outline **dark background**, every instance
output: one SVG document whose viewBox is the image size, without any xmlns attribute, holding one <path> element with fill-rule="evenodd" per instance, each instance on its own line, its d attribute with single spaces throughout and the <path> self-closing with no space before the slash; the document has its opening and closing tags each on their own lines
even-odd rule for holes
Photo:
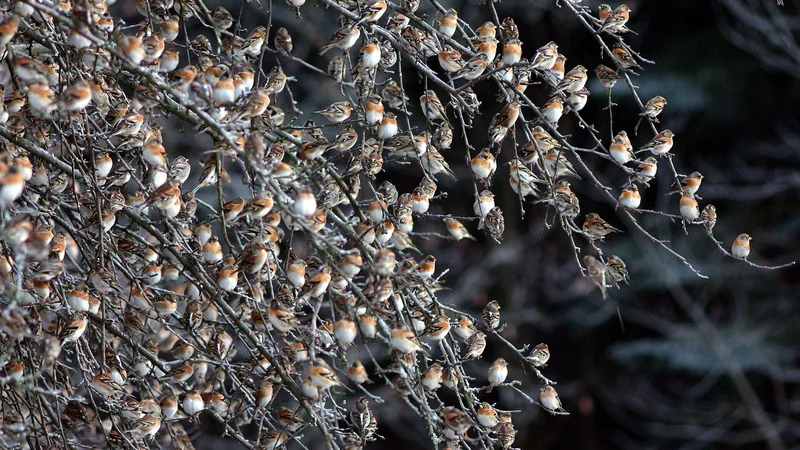
<svg viewBox="0 0 800 450">
<path fill-rule="evenodd" d="M 503 336 L 517 344 L 547 342 L 553 354 L 545 374 L 554 381 L 569 416 L 552 417 L 503 387 L 484 397 L 502 409 L 522 410 L 513 418 L 518 432 L 515 448 L 645 449 L 766 448 L 765 437 L 774 430 L 786 449 L 800 445 L 799 346 L 798 269 L 759 270 L 721 255 L 698 226 L 688 231 L 662 217 L 642 217 L 641 224 L 658 238 L 665 239 L 709 279 L 700 279 L 678 260 L 637 232 L 588 183 L 574 183 L 583 212 L 596 212 L 627 233 L 611 236 L 601 245 L 606 254 L 617 254 L 627 262 L 632 284 L 614 292 L 606 303 L 588 279 L 581 277 L 567 238 L 558 226 L 548 230 L 545 207 L 527 202 L 522 220 L 517 199 L 507 184 L 507 169 L 500 168 L 492 186 L 507 219 L 504 245 L 497 245 L 468 223 L 479 242 L 415 239 L 422 251 L 437 256 L 439 271 L 448 268 L 440 300 L 478 314 L 488 300 L 499 299 L 507 328 Z M 767 47 L 796 66 L 770 67 L 770 57 L 742 47 L 744 42 L 769 42 L 762 34 L 742 24 L 720 0 L 628 1 L 633 11 L 629 25 L 639 36 L 627 35 L 625 40 L 645 57 L 656 61 L 633 79 L 643 100 L 662 94 L 669 102 L 659 125 L 675 132 L 674 161 L 679 173 L 703 172 L 702 205 L 713 202 L 720 218 L 714 232 L 727 249 L 740 232 L 753 236 L 751 259 L 760 264 L 779 264 L 795 259 L 800 252 L 798 202 L 800 143 L 798 121 L 800 61 L 792 34 L 800 21 L 795 1 L 778 10 L 773 1 L 734 2 L 764 14 L 784 13 L 787 40 Z M 524 57 L 532 57 L 536 48 L 553 39 L 567 58 L 567 70 L 581 63 L 590 70 L 592 95 L 582 117 L 597 128 L 608 145 L 609 123 L 604 91 L 592 74 L 597 64 L 613 65 L 571 13 L 551 0 L 506 0 L 496 5 L 500 19 L 511 15 L 520 28 Z M 335 12 L 307 2 L 298 21 L 282 1 L 275 0 L 272 32 L 287 26 L 294 39 L 294 55 L 325 70 L 332 55 L 316 56 L 336 27 Z M 377 407 L 382 439 L 366 447 L 376 449 L 432 448 L 422 422 L 388 390 L 373 386 L 372 391 L 389 396 L 388 406 Z M 300 125 L 322 107 L 343 98 L 333 82 L 284 58 L 284 70 L 298 79 L 289 86 L 303 114 L 295 122 Z M 632 135 L 639 111 L 623 82 L 614 88 L 614 131 L 626 129 L 637 147 L 653 136 L 644 126 L 636 137 Z M 473 196 L 471 181 L 439 183 L 449 198 L 434 202 L 430 212 L 471 215 Z M 491 339 L 483 362 L 467 364 L 482 381 L 488 362 L 501 355 L 513 362 L 510 378 L 522 380 L 522 389 L 537 398 L 540 382 L 522 371 L 514 356 Z M 678 196 L 667 196 L 673 181 L 663 161 L 657 178 L 643 194 L 643 206 L 678 214 Z M 485 142 L 488 123 L 498 108 L 493 84 L 485 82 L 475 88 L 484 105 L 469 138 L 478 148 Z M 392 180 L 403 193 L 415 188 L 423 173 L 415 166 L 388 165 L 377 181 Z M 487 6 L 471 1 L 444 2 L 475 28 L 492 17 Z M 616 167 L 591 155 L 586 159 L 599 178 L 617 189 L 626 180 Z M 424 88 L 410 67 L 403 66 L 406 88 L 416 110 L 411 123 L 424 128 L 416 101 Z M 445 156 L 461 180 L 470 180 L 459 136 Z M 572 117 L 563 118 L 560 129 L 577 146 L 592 147 L 591 140 Z M 266 24 L 266 11 L 255 2 L 244 7 L 244 29 Z M 197 430 L 197 448 L 221 448 L 215 424 Z M 198 146 L 193 136 L 174 134 L 165 139 L 186 154 Z M 526 93 L 539 105 L 547 99 L 547 90 L 533 85 Z M 415 231 L 444 231 L 439 218 L 418 224 Z M 425 1 L 420 10 L 430 23 L 437 12 Z M 505 164 L 513 153 L 508 139 L 498 162 Z M 584 254 L 595 252 L 582 239 L 575 237 Z M 745 41 L 731 43 L 732 30 L 739 30 Z M 225 3 L 236 18 L 240 3 Z M 624 333 L 617 318 L 617 306 L 625 323 Z M 322 444 L 310 440 L 308 448 L 322 448 Z M 594 12 L 599 2 L 584 1 Z M 265 71 L 274 63 L 267 54 Z M 434 57 L 428 63 L 438 70 Z"/>
</svg>

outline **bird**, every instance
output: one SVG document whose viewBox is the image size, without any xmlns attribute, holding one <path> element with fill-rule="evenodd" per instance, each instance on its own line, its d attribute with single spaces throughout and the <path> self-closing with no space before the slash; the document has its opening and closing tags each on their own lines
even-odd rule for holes
<svg viewBox="0 0 800 450">
<path fill-rule="evenodd" d="M 590 241 L 600 240 L 602 241 L 607 234 L 618 232 L 622 231 L 616 228 L 615 228 L 609 224 L 596 213 L 588 213 L 582 226 L 583 236 L 587 238 Z"/>
<path fill-rule="evenodd" d="M 447 10 L 442 18 L 439 22 L 438 31 L 444 35 L 448 37 L 452 38 L 456 31 L 458 26 L 458 14 L 456 10 L 451 8 L 452 9 Z"/>
<path fill-rule="evenodd" d="M 752 237 L 745 233 L 741 233 L 743 234 L 738 235 L 732 244 L 731 253 L 735 258 L 740 259 L 746 260 L 749 255 L 751 249 L 750 244 Z"/>
<path fill-rule="evenodd" d="M 541 113 L 547 123 L 555 127 L 562 116 L 564 107 L 563 108 L 564 99 L 560 96 L 557 95 L 548 100 L 540 110 Z"/>
<path fill-rule="evenodd" d="M 640 206 L 641 202 L 641 196 L 638 187 L 634 184 L 630 184 L 623 189 L 620 195 L 619 200 L 619 204 L 626 208 L 632 209 L 636 209 Z"/>
<path fill-rule="evenodd" d="M 401 353 L 414 353 L 419 351 L 423 351 L 423 349 L 417 342 L 414 332 L 405 328 L 394 328 L 391 333 L 391 346 Z"/>
<path fill-rule="evenodd" d="M 502 62 L 507 65 L 513 65 L 517 63 L 521 60 L 522 56 L 522 43 L 519 39 L 515 38 L 507 41 L 505 43 L 503 50 Z"/>
<path fill-rule="evenodd" d="M 716 224 L 717 216 L 716 210 L 713 204 L 708 204 L 703 209 L 700 216 L 700 220 L 707 232 L 710 232 Z"/>
<path fill-rule="evenodd" d="M 484 148 L 478 155 L 471 160 L 470 166 L 473 173 L 479 182 L 488 183 L 491 177 L 497 169 L 497 163 L 494 155 L 490 152 L 488 148 Z"/>
<path fill-rule="evenodd" d="M 292 38 L 288 31 L 285 27 L 278 28 L 278 30 L 274 39 L 274 45 L 276 49 L 286 56 L 288 56 L 292 53 L 293 45 Z"/>
<path fill-rule="evenodd" d="M 632 175 L 631 180 L 632 181 L 643 183 L 647 186 L 649 186 L 649 182 L 654 178 L 657 172 L 658 166 L 658 161 L 654 157 L 650 156 L 640 163 L 637 167 L 634 174 Z"/>
<path fill-rule="evenodd" d="M 567 73 L 564 78 L 556 87 L 554 93 L 558 93 L 565 92 L 570 94 L 583 89 L 588 79 L 587 70 L 584 66 L 578 65 Z"/>
<path fill-rule="evenodd" d="M 610 92 L 618 80 L 623 79 L 617 72 L 610 68 L 600 63 L 596 68 L 595 72 L 598 79 L 605 88 L 607 92 Z"/>
<path fill-rule="evenodd" d="M 473 205 L 473 210 L 476 216 L 480 218 L 482 222 L 495 205 L 494 194 L 489 190 L 485 190 L 480 192 Z"/>
<path fill-rule="evenodd" d="M 464 66 L 464 62 L 460 53 L 447 43 L 442 48 L 438 55 L 438 61 L 443 70 L 449 73 L 456 73 Z"/>
<path fill-rule="evenodd" d="M 700 211 L 699 206 L 697 201 L 692 194 L 684 193 L 681 198 L 679 204 L 679 210 L 682 217 L 687 221 L 691 223 L 696 221 L 700 216 Z"/>
<path fill-rule="evenodd" d="M 528 356 L 525 357 L 525 360 L 530 363 L 537 368 L 545 367 L 547 362 L 550 357 L 550 351 L 547 345 L 543 343 L 540 343 L 533 348 Z"/>
<path fill-rule="evenodd" d="M 504 383 L 508 375 L 508 365 L 505 359 L 501 358 L 497 358 L 488 370 L 487 378 L 489 382 L 489 386 L 486 393 L 491 393 L 493 388 Z"/>
<path fill-rule="evenodd" d="M 558 45 L 554 42 L 551 41 L 538 49 L 531 62 L 531 68 L 534 69 L 543 71 L 552 69 L 556 62 L 558 54 Z"/>
<path fill-rule="evenodd" d="M 494 429 L 499 423 L 498 414 L 496 410 L 490 404 L 486 402 L 482 402 L 478 408 L 476 412 L 477 421 L 480 425 L 489 429 Z"/>
<path fill-rule="evenodd" d="M 656 123 L 658 123 L 657 116 L 662 112 L 664 108 L 667 104 L 667 100 L 662 96 L 659 95 L 654 97 L 647 101 L 642 112 L 641 111 L 640 116 L 645 117 L 651 120 Z M 661 132 L 664 133 L 670 130 L 665 130 Z"/>
<path fill-rule="evenodd" d="M 330 368 L 326 362 L 319 358 L 314 361 L 314 364 L 310 371 L 310 378 L 319 388 L 325 390 L 342 385 L 342 384 L 338 377 Z"/>
<path fill-rule="evenodd" d="M 336 124 L 341 123 L 349 119 L 353 109 L 352 104 L 348 101 L 340 101 L 332 104 L 323 110 L 316 112 L 324 116 L 332 123 Z"/>
<path fill-rule="evenodd" d="M 443 374 L 444 370 L 440 363 L 432 363 L 423 373 L 421 379 L 421 383 L 427 391 L 432 392 L 438 390 L 442 383 Z"/>
<path fill-rule="evenodd" d="M 543 407 L 547 410 L 552 413 L 561 412 L 565 412 L 562 407 L 561 401 L 555 389 L 551 385 L 547 384 L 540 389 L 539 399 Z"/>
<path fill-rule="evenodd" d="M 624 70 L 628 70 L 632 68 L 642 69 L 642 67 L 637 63 L 635 59 L 631 54 L 626 46 L 620 40 L 613 45 L 612 52 L 615 58 L 618 65 Z"/>
<path fill-rule="evenodd" d="M 483 53 L 480 53 L 469 60 L 457 71 L 453 73 L 452 78 L 457 79 L 463 78 L 470 81 L 479 78 L 485 71 L 489 64 L 489 60 L 487 54 Z"/>
<path fill-rule="evenodd" d="M 346 52 L 355 44 L 360 37 L 361 32 L 359 27 L 355 26 L 346 25 L 335 32 L 329 41 L 330 43 L 322 47 L 319 54 L 322 55 L 334 48 L 340 49 Z"/>
<path fill-rule="evenodd" d="M 474 424 L 473 420 L 466 413 L 459 409 L 454 407 L 444 407 L 440 413 L 445 425 L 445 437 L 449 439 L 458 439 L 463 438 L 466 433 Z"/>
<path fill-rule="evenodd" d="M 702 183 L 703 175 L 699 172 L 695 171 L 688 176 L 682 179 L 678 188 L 670 192 L 669 194 L 680 193 L 684 195 L 686 194 L 690 194 L 694 196 L 698 191 Z"/>
<path fill-rule="evenodd" d="M 443 219 L 445 223 L 447 230 L 452 238 L 458 241 L 465 238 L 473 240 L 477 239 L 471 235 L 467 229 L 461 222 L 454 218 L 450 217 L 447 217 Z"/>
<path fill-rule="evenodd" d="M 665 129 L 659 133 L 652 139 L 638 150 L 637 153 L 648 151 L 650 151 L 653 155 L 662 157 L 670 151 L 674 143 L 673 139 L 674 135 L 671 130 Z"/>
<path fill-rule="evenodd" d="M 596 286 L 600 289 L 603 299 L 606 300 L 608 296 L 607 291 L 608 284 L 607 269 L 606 265 L 595 257 L 591 255 L 585 255 L 583 261 L 586 267 L 588 276 Z"/>
<path fill-rule="evenodd" d="M 632 150 L 632 145 L 625 130 L 621 130 L 614 136 L 613 140 L 608 149 L 609 153 L 613 160 L 620 164 L 625 164 L 634 159 L 635 156 Z"/>
<path fill-rule="evenodd" d="M 627 30 L 625 26 L 629 19 L 629 14 L 631 10 L 627 5 L 622 4 L 607 14 L 601 26 L 597 31 L 598 34 L 604 31 L 611 33 L 619 33 Z M 605 16 L 605 12 L 601 10 Z"/>
<path fill-rule="evenodd" d="M 498 300 L 492 300 L 485 306 L 482 312 L 482 317 L 484 325 L 487 329 L 491 331 L 497 329 L 500 325 L 500 306 Z"/>
</svg>

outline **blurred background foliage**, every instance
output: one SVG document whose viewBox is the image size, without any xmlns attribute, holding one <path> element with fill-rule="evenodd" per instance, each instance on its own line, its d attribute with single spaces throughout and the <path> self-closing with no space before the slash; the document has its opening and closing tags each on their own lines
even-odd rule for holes
<svg viewBox="0 0 800 450">
<path fill-rule="evenodd" d="M 642 217 L 641 223 L 658 238 L 667 240 L 709 279 L 699 279 L 679 261 L 633 231 L 608 237 L 603 250 L 626 260 L 632 285 L 612 292 L 607 303 L 578 271 L 567 239 L 543 206 L 526 204 L 524 218 L 500 168 L 494 191 L 507 219 L 503 246 L 477 233 L 479 241 L 417 240 L 420 250 L 437 256 L 440 268 L 449 268 L 440 299 L 479 314 L 486 301 L 499 299 L 508 328 L 503 335 L 515 343 L 547 343 L 553 354 L 546 374 L 557 381 L 563 405 L 573 415 L 553 417 L 527 403 L 510 390 L 499 389 L 487 397 L 500 408 L 522 410 L 513 420 L 519 431 L 515 446 L 524 449 L 576 448 L 611 449 L 790 448 L 800 446 L 800 320 L 798 269 L 765 272 L 721 256 L 698 226 L 685 235 L 680 225 L 656 216 Z M 676 134 L 675 165 L 685 175 L 697 169 L 705 175 L 701 204 L 714 203 L 720 217 L 714 232 L 727 248 L 739 232 L 753 235 L 753 262 L 783 263 L 800 255 L 800 123 L 798 70 L 770 64 L 770 56 L 745 44 L 751 39 L 800 64 L 790 44 L 779 39 L 773 44 L 731 12 L 732 3 L 764 15 L 783 14 L 790 38 L 800 25 L 797 2 L 789 0 L 779 9 L 773 0 L 673 0 L 669 1 L 627 1 L 633 12 L 629 26 L 639 34 L 625 40 L 645 57 L 657 61 L 635 78 L 642 100 L 661 94 L 670 101 L 660 122 Z M 581 63 L 591 70 L 604 61 L 593 37 L 552 0 L 505 0 L 495 5 L 500 19 L 511 15 L 520 28 L 524 57 L 531 57 L 536 48 L 553 39 L 567 58 L 567 69 Z M 285 26 L 294 38 L 293 55 L 325 70 L 331 57 L 316 55 L 338 26 L 331 18 L 337 14 L 309 1 L 301 10 L 303 21 L 281 1 L 273 0 L 272 33 Z M 424 423 L 386 389 L 390 401 L 376 408 L 383 439 L 367 446 L 373 449 L 429 448 Z M 297 79 L 289 85 L 301 114 L 295 124 L 320 117 L 312 113 L 343 97 L 333 81 L 290 60 L 281 59 L 285 72 Z M 448 180 L 440 184 L 448 197 L 432 203 L 431 213 L 443 213 L 442 202 L 455 214 L 471 215 L 473 188 L 469 180 L 454 184 Z M 480 83 L 475 89 L 484 104 L 468 138 L 479 149 L 485 142 L 489 120 L 500 108 L 493 83 Z M 206 1 L 208 8 L 225 5 L 248 31 L 267 22 L 268 0 L 246 4 L 232 1 Z M 645 194 L 643 206 L 677 214 L 678 197 L 666 195 L 672 188 L 668 170 L 662 170 Z M 581 116 L 610 139 L 604 89 L 595 79 L 587 85 L 592 95 Z M 622 82 L 613 90 L 615 130 L 626 129 L 631 135 L 639 112 Z M 592 187 L 575 184 L 584 212 L 596 211 L 621 229 L 627 225 Z M 165 146 L 176 153 L 195 155 L 211 145 L 189 129 L 165 134 Z M 387 165 L 377 181 L 389 179 L 404 193 L 412 190 L 423 175 L 418 167 Z M 488 8 L 474 0 L 440 2 L 475 27 L 491 18 Z M 407 65 L 402 66 L 405 86 L 414 108 L 413 126 L 425 127 L 416 99 L 426 87 Z M 237 444 L 218 439 L 218 425 L 207 423 L 198 430 L 197 449 Z M 619 187 L 625 181 L 616 166 L 588 157 L 599 178 Z M 593 147 L 587 132 L 565 117 L 559 129 L 577 146 Z M 459 138 L 445 155 L 460 179 L 470 180 Z M 510 373 L 532 395 L 538 393 L 539 383 L 516 366 Z M 443 223 L 431 220 L 417 225 L 418 230 L 443 232 Z M 133 1 L 116 4 L 132 22 L 137 20 Z M 418 14 L 434 21 L 437 10 L 424 1 Z M 490 343 L 484 361 L 507 355 Z M 538 105 L 547 100 L 545 89 L 529 89 Z M 633 136 L 634 146 L 645 144 L 650 135 Z M 486 368 L 475 364 L 476 376 L 482 377 Z M 600 2 L 584 1 L 594 12 Z M 266 54 L 265 71 L 275 64 Z M 309 442 L 309 448 L 323 448 L 325 444 Z M 624 324 L 624 332 L 617 317 L 618 307 Z M 199 25 L 190 35 L 205 32 Z M 236 180 L 236 166 L 228 168 Z"/>
</svg>

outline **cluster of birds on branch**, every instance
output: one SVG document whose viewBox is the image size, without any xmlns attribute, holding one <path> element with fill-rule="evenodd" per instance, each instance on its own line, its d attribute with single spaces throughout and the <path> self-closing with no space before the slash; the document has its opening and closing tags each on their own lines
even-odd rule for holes
<svg viewBox="0 0 800 450">
<path fill-rule="evenodd" d="M 472 87 L 479 82 L 496 82 L 503 106 L 490 122 L 487 147 L 477 152 L 463 138 L 475 187 L 474 220 L 500 243 L 505 221 L 491 189 L 503 143 L 521 131 L 526 139 L 508 162 L 510 187 L 523 199 L 530 196 L 556 210 L 568 229 L 593 243 L 618 230 L 592 212 L 578 229 L 579 202 L 567 178 L 581 179 L 568 157 L 575 150 L 556 130 L 567 111 L 579 112 L 588 103 L 587 70 L 582 65 L 565 71 L 566 58 L 551 41 L 524 60 L 518 29 L 512 18 L 471 29 L 451 8 L 431 25 L 417 17 L 418 0 L 391 5 L 383 0 L 322 0 L 344 23 L 319 54 L 334 54 L 325 72 L 347 98 L 317 112 L 326 125 L 292 126 L 287 116 L 298 115 L 281 61 L 297 60 L 287 28 L 277 28 L 269 46 L 271 26 L 260 26 L 248 33 L 224 6 L 210 11 L 201 0 L 138 0 L 139 23 L 123 27 L 110 13 L 111 0 L 15 1 L 3 5 L 0 33 L 0 209 L 2 217 L 0 268 L 1 442 L 48 448 L 79 445 L 145 448 L 153 439 L 171 440 L 175 448 L 193 448 L 187 430 L 204 414 L 223 424 L 225 432 L 250 448 L 277 449 L 309 433 L 321 433 L 328 444 L 354 450 L 379 437 L 371 405 L 392 390 L 428 422 L 431 439 L 455 450 L 460 443 L 510 449 L 516 436 L 511 413 L 480 399 L 481 391 L 519 386 L 509 379 L 509 363 L 500 357 L 490 365 L 481 389 L 467 371 L 493 337 L 543 382 L 535 404 L 554 414 L 565 414 L 553 383 L 539 372 L 551 357 L 547 344 L 517 349 L 501 337 L 500 303 L 488 302 L 479 319 L 437 300 L 441 275 L 431 254 L 415 260 L 414 222 L 427 217 L 437 196 L 439 175 L 457 178 L 443 155 L 454 146 L 454 130 L 470 125 L 481 104 Z M 608 91 L 639 63 L 619 35 L 626 32 L 630 8 L 601 6 L 599 18 L 588 14 L 597 34 L 614 38 L 612 68 L 598 65 L 596 75 Z M 629 175 L 618 205 L 636 211 L 642 200 L 638 189 L 654 178 L 659 159 L 637 160 L 627 133 L 620 131 L 608 148 L 607 157 Z M 161 134 L 173 116 L 214 139 L 202 161 L 169 154 Z M 397 78 L 402 57 L 434 86 L 418 98 L 426 129 L 416 134 L 408 118 L 416 106 Z M 695 172 L 680 183 L 680 214 L 687 221 L 712 228 L 717 215 L 709 204 L 701 214 L 695 197 L 703 177 Z M 584 257 L 589 275 L 602 291 L 629 279 L 624 261 L 617 257 Z M 389 181 L 378 182 L 385 163 L 417 163 L 424 173 L 416 189 L 402 193 Z M 665 129 L 640 149 L 659 157 L 669 154 L 674 134 Z M 458 217 L 442 217 L 449 239 L 476 239 Z M 538 82 L 553 95 L 540 109 L 523 94 Z M 654 124 L 667 101 L 657 96 L 645 104 L 642 119 Z M 750 237 L 741 235 L 732 249 L 736 257 L 747 258 Z M 446 405 L 436 394 L 443 387 L 458 394 L 458 406 Z M 360 396 L 347 411 L 337 399 L 351 391 Z M 185 186 L 196 164 L 201 170 L 195 187 Z M 277 61 L 268 71 L 261 69 L 267 53 Z M 192 38 L 187 23 L 208 31 Z M 243 176 L 239 190 L 230 179 L 234 170 Z M 350 49 L 361 42 L 357 58 L 350 59 Z M 299 11 L 305 0 L 286 0 Z"/>
</svg>

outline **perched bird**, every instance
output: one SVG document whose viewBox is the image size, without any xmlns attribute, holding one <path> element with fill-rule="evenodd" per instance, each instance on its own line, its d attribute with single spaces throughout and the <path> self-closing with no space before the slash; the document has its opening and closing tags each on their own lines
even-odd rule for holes
<svg viewBox="0 0 800 450">
<path fill-rule="evenodd" d="M 466 227 L 459 221 L 451 217 L 447 217 L 442 220 L 445 222 L 446 227 L 452 238 L 458 241 L 465 238 L 476 240 L 468 231 Z"/>
<path fill-rule="evenodd" d="M 646 144 L 639 149 L 636 153 L 650 151 L 653 155 L 662 157 L 668 153 L 672 147 L 674 134 L 668 129 L 662 131 Z"/>
<path fill-rule="evenodd" d="M 293 44 L 292 39 L 288 31 L 285 27 L 278 28 L 278 30 L 274 39 L 275 48 L 283 54 L 287 56 L 291 54 L 293 48 Z"/>
<path fill-rule="evenodd" d="M 688 177 L 686 177 L 681 180 L 679 188 L 672 191 L 668 194 L 680 193 L 684 195 L 690 194 L 694 196 L 698 191 L 702 183 L 703 175 L 699 172 L 696 171 L 691 173 Z"/>
<path fill-rule="evenodd" d="M 525 359 L 527 361 L 537 368 L 545 367 L 547 362 L 550 357 L 550 352 L 548 347 L 545 343 L 540 343 L 533 348 L 530 353 Z"/>
<path fill-rule="evenodd" d="M 311 369 L 310 376 L 312 380 L 320 389 L 324 389 L 326 390 L 342 384 L 338 377 L 323 360 L 317 358 L 314 363 L 314 365 Z"/>
<path fill-rule="evenodd" d="M 438 61 L 443 70 L 449 73 L 456 73 L 464 66 L 464 62 L 460 53 L 447 43 L 442 48 L 438 55 Z"/>
<path fill-rule="evenodd" d="M 627 134 L 624 130 L 620 130 L 614 138 L 608 149 L 611 156 L 618 164 L 624 164 L 634 159 L 634 155 L 632 149 L 633 148 Z"/>
<path fill-rule="evenodd" d="M 699 206 L 697 201 L 692 194 L 684 193 L 680 199 L 679 208 L 680 213 L 683 218 L 687 221 L 691 223 L 696 221 L 700 216 L 700 211 Z"/>
<path fill-rule="evenodd" d="M 615 255 L 610 255 L 606 261 L 607 273 L 616 286 L 621 282 L 625 282 L 627 284 L 629 280 L 629 277 L 626 265 L 622 259 Z"/>
<path fill-rule="evenodd" d="M 700 220 L 706 230 L 710 232 L 716 224 L 717 217 L 716 208 L 711 204 L 707 204 L 704 208 L 700 216 Z"/>
<path fill-rule="evenodd" d="M 642 69 L 642 67 L 637 63 L 635 59 L 631 54 L 625 44 L 619 41 L 613 45 L 612 52 L 615 58 L 617 63 L 623 70 L 627 70 L 631 68 L 635 68 Z"/>
<path fill-rule="evenodd" d="M 634 174 L 630 180 L 642 183 L 649 187 L 649 182 L 656 176 L 658 165 L 658 161 L 654 157 L 650 156 L 640 163 L 637 167 Z"/>
<path fill-rule="evenodd" d="M 652 98 L 645 104 L 644 109 L 640 114 L 640 116 L 646 117 L 654 122 L 658 123 L 657 116 L 662 112 L 664 108 L 667 104 L 667 100 L 662 96 L 656 96 Z M 662 133 L 663 133 L 669 130 L 663 130 Z"/>
<path fill-rule="evenodd" d="M 562 407 L 560 399 L 557 392 L 552 386 L 548 384 L 541 388 L 539 398 L 541 403 L 544 408 L 552 413 L 557 412 L 565 412 Z"/>
<path fill-rule="evenodd" d="M 601 64 L 597 66 L 595 71 L 598 79 L 605 88 L 609 93 L 616 83 L 618 81 L 622 78 L 617 72 L 610 68 Z"/>
<path fill-rule="evenodd" d="M 552 69 L 556 62 L 558 54 L 558 45 L 551 41 L 538 49 L 531 62 L 531 68 L 544 71 Z"/>
<path fill-rule="evenodd" d="M 504 358 L 497 358 L 494 362 L 490 367 L 488 371 L 487 378 L 489 382 L 489 386 L 487 392 L 491 393 L 493 388 L 504 383 L 508 375 L 508 365 Z"/>
<path fill-rule="evenodd" d="M 592 255 L 585 255 L 583 261 L 586 267 L 588 276 L 592 281 L 601 291 L 603 300 L 607 300 L 607 292 L 608 282 L 607 269 L 606 265 Z M 547 409 L 553 409 L 552 407 Z"/>
<path fill-rule="evenodd" d="M 361 32 L 359 27 L 355 26 L 346 25 L 335 32 L 333 36 L 330 39 L 329 44 L 322 47 L 319 53 L 321 55 L 335 48 L 340 49 L 346 52 L 355 44 L 360 37 Z"/>
<path fill-rule="evenodd" d="M 445 12 L 444 17 L 440 19 L 439 24 L 438 31 L 448 37 L 452 37 L 455 33 L 457 29 L 458 25 L 458 14 L 456 10 L 451 8 Z"/>
<path fill-rule="evenodd" d="M 564 99 L 559 96 L 555 96 L 548 100 L 545 104 L 540 110 L 541 113 L 545 120 L 552 126 L 557 127 L 557 124 L 563 114 L 563 108 Z"/>
<path fill-rule="evenodd" d="M 466 413 L 459 409 L 454 407 L 444 407 L 440 414 L 444 421 L 445 431 L 445 437 L 449 439 L 458 439 L 463 438 L 466 433 L 474 424 L 473 420 Z"/>
<path fill-rule="evenodd" d="M 748 234 L 742 233 L 735 239 L 732 245 L 731 252 L 734 257 L 740 259 L 746 260 L 749 255 L 750 251 L 750 242 L 752 239 Z"/>
<path fill-rule="evenodd" d="M 489 64 L 488 56 L 484 53 L 479 53 L 479 54 L 467 61 L 462 68 L 453 73 L 452 79 L 458 79 L 463 78 L 467 80 L 474 80 L 480 77 L 485 71 Z"/>
<path fill-rule="evenodd" d="M 582 226 L 583 235 L 590 241 L 600 240 L 602 241 L 606 235 L 616 232 L 621 232 L 621 230 L 615 228 L 609 224 L 596 213 L 588 213 Z"/>
<path fill-rule="evenodd" d="M 489 330 L 493 330 L 497 329 L 500 325 L 500 306 L 498 300 L 492 300 L 485 306 L 482 313 L 482 317 L 485 327 Z"/>
<path fill-rule="evenodd" d="M 597 32 L 598 34 L 604 31 L 611 33 L 619 33 L 627 30 L 625 26 L 629 19 L 630 8 L 626 5 L 622 4 L 610 12 L 606 13 L 601 9 L 604 15 L 607 14 L 601 25 Z"/>
<path fill-rule="evenodd" d="M 340 101 L 342 102 L 337 102 L 320 111 L 317 111 L 318 114 L 322 114 L 324 116 L 332 123 L 339 124 L 349 119 L 353 108 L 349 101 Z"/>
<path fill-rule="evenodd" d="M 396 350 L 402 353 L 414 353 L 418 351 L 423 351 L 422 347 L 417 343 L 415 335 L 413 331 L 401 328 L 392 329 L 391 336 L 391 344 Z"/>
<path fill-rule="evenodd" d="M 494 155 L 490 152 L 488 148 L 484 148 L 478 155 L 471 160 L 471 169 L 476 178 L 479 182 L 488 183 L 491 177 L 497 169 L 497 163 Z"/>
<path fill-rule="evenodd" d="M 570 94 L 583 89 L 588 79 L 587 70 L 584 66 L 578 65 L 567 73 L 562 81 L 555 87 L 555 93 L 565 92 Z"/>
<path fill-rule="evenodd" d="M 619 204 L 626 208 L 632 209 L 636 209 L 640 206 L 641 202 L 641 196 L 638 188 L 635 184 L 631 184 L 622 189 L 619 199 Z"/>
<path fill-rule="evenodd" d="M 486 402 L 482 402 L 476 412 L 477 416 L 478 423 L 482 426 L 487 428 L 492 429 L 500 423 L 498 417 L 498 413 L 490 404 Z"/>
</svg>

